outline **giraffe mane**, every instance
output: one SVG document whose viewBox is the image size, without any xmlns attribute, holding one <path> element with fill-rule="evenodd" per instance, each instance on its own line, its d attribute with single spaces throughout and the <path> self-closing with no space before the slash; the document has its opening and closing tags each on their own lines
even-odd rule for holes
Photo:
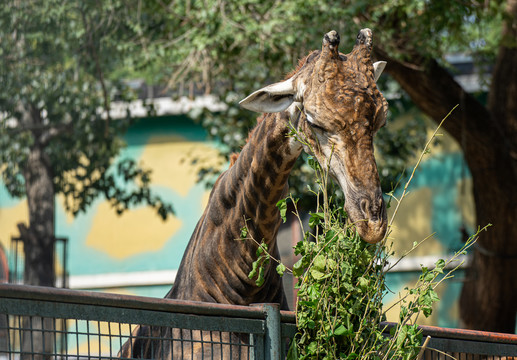
<svg viewBox="0 0 517 360">
<path fill-rule="evenodd" d="M 253 135 L 254 132 L 257 127 L 258 124 L 263 121 L 268 114 L 264 113 L 265 114 L 261 114 L 257 119 L 255 127 L 248 133 L 248 136 L 246 140 L 246 144 L 248 143 Z M 238 158 L 240 153 L 234 152 L 235 153 L 231 153 L 229 158 L 230 162 L 229 168 L 230 168 L 234 165 Z"/>
<path fill-rule="evenodd" d="M 295 69 L 294 69 L 286 75 L 284 80 L 288 79 L 293 76 L 297 73 L 308 63 L 314 60 L 315 57 L 319 56 L 319 55 L 321 51 L 319 50 L 316 50 L 312 51 L 306 56 L 300 59 L 299 60 L 297 65 Z"/>
<path fill-rule="evenodd" d="M 234 165 L 238 158 L 239 154 L 239 153 L 234 152 L 230 154 L 229 158 L 230 162 L 229 167 L 230 168 Z"/>
</svg>

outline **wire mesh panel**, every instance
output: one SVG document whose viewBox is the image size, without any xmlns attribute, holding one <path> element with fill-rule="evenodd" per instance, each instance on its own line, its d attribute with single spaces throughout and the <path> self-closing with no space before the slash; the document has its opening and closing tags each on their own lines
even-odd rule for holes
<svg viewBox="0 0 517 360">
<path fill-rule="evenodd" d="M 141 326 L 135 329 L 127 342 L 121 346 L 119 357 L 126 359 L 138 358 L 151 359 L 251 359 L 252 347 L 249 343 L 249 336 L 244 333 L 232 333 L 215 331 L 190 330 L 173 328 Z"/>
<path fill-rule="evenodd" d="M 253 358 L 248 334 L 211 331 L 176 329 L 165 327 L 145 327 L 132 324 L 76 319 L 44 318 L 37 316 L 24 316 L 2 315 L 5 320 L 0 326 L 2 342 L 0 349 L 0 359 L 107 359 L 118 358 L 131 359 L 135 358 L 144 359 L 246 359 Z"/>
<path fill-rule="evenodd" d="M 460 360 L 517 360 L 517 343 L 513 344 L 508 344 L 496 342 L 482 341 L 472 341 L 461 339 L 433 338 L 424 354 L 423 360 L 449 360 L 453 359 Z"/>
<path fill-rule="evenodd" d="M 454 352 L 444 352 L 433 350 L 427 350 L 424 354 L 423 360 L 517 360 L 517 356 L 487 355 L 468 353 L 460 352 L 462 353 Z"/>
<path fill-rule="evenodd" d="M 22 286 L 1 286 L 0 287 L 0 359 L 88 359 L 136 358 L 153 359 L 270 359 L 263 347 L 266 342 L 265 311 L 261 308 L 223 306 L 216 304 L 193 304 L 162 299 L 154 299 L 39 288 L 30 289 Z"/>
<path fill-rule="evenodd" d="M 70 337 L 67 332 L 67 322 L 65 319 L 51 318 L 45 318 L 38 316 L 21 316 L 0 314 L 2 321 L 0 321 L 0 359 L 43 359 L 62 357 L 69 353 L 74 354 L 73 350 L 69 350 L 69 345 Z M 83 336 L 80 333 L 76 336 Z"/>
</svg>

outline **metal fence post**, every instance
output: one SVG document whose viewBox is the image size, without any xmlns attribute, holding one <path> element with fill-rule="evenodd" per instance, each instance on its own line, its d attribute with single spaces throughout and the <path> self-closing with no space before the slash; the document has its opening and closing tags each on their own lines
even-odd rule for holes
<svg viewBox="0 0 517 360">
<path fill-rule="evenodd" d="M 266 315 L 266 324 L 265 347 L 265 360 L 280 360 L 281 352 L 281 333 L 280 312 L 280 308 L 279 304 L 263 304 L 263 308 Z"/>
</svg>

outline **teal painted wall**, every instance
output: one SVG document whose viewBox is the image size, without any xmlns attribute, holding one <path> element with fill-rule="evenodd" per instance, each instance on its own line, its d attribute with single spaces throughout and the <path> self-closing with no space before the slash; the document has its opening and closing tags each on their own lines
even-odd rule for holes
<svg viewBox="0 0 517 360">
<path fill-rule="evenodd" d="M 100 198 L 93 203 L 86 213 L 81 213 L 73 219 L 66 214 L 59 197 L 56 201 L 56 236 L 69 238 L 68 269 L 70 276 L 157 270 L 172 270 L 178 268 L 184 249 L 197 222 L 202 213 L 208 193 L 204 184 L 195 182 L 197 169 L 193 168 L 185 175 L 193 157 L 200 153 L 213 162 L 216 158 L 215 146 L 206 141 L 206 133 L 202 127 L 183 116 L 140 119 L 129 130 L 125 138 L 128 145 L 118 157 L 136 159 L 145 168 L 152 168 L 157 181 L 152 181 L 151 190 L 174 205 L 175 215 L 164 223 L 149 209 L 138 207 L 118 218 L 108 207 L 104 199 Z M 9 252 L 9 244 L 11 236 L 17 236 L 16 223 L 27 219 L 25 199 L 12 199 L 0 183 L 0 220 L 0 241 Z M 97 236 L 92 240 L 92 233 L 100 220 L 106 220 L 108 216 L 110 220 L 104 226 L 121 230 L 122 233 L 104 234 L 102 230 L 96 232 Z M 145 216 L 138 221 L 129 222 L 135 229 L 127 229 L 127 222 L 123 219 L 138 211 Z M 145 227 L 154 227 L 154 236 L 158 227 L 164 227 L 157 232 L 161 238 L 158 242 L 151 235 L 147 237 Z M 132 235 L 133 231 L 141 235 L 140 244 L 134 238 L 130 244 L 125 243 L 124 235 Z M 157 294 L 155 291 L 140 289 L 139 293 Z M 127 251 L 128 246 L 137 250 Z M 140 213 L 133 217 L 139 220 Z M 117 256 L 123 252 L 126 256 Z M 167 169 L 168 173 L 164 173 L 163 169 Z"/>
</svg>

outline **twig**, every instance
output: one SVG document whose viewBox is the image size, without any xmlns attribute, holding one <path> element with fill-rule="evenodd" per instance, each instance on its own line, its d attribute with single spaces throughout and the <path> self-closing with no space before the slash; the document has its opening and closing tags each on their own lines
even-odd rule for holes
<svg viewBox="0 0 517 360">
<path fill-rule="evenodd" d="M 263 246 L 263 243 L 259 243 L 250 233 L 250 235 L 251 236 L 237 239 L 234 240 L 239 241 L 246 240 L 250 240 L 255 243 L 258 247 L 262 248 L 264 252 L 266 252 L 272 260 L 279 264 L 282 264 L 281 260 L 278 259 L 273 256 L 268 250 L 268 249 Z M 248 229 L 247 223 L 248 219 L 244 216 L 245 228 Z M 293 273 L 293 270 L 286 266 L 286 271 Z M 249 230 L 248 233 L 249 234 Z"/>
<path fill-rule="evenodd" d="M 416 360 L 421 360 L 423 358 L 424 354 L 425 351 L 431 338 L 431 336 L 427 336 L 426 339 L 423 344 L 420 350 L 418 355 L 417 356 Z"/>
</svg>

